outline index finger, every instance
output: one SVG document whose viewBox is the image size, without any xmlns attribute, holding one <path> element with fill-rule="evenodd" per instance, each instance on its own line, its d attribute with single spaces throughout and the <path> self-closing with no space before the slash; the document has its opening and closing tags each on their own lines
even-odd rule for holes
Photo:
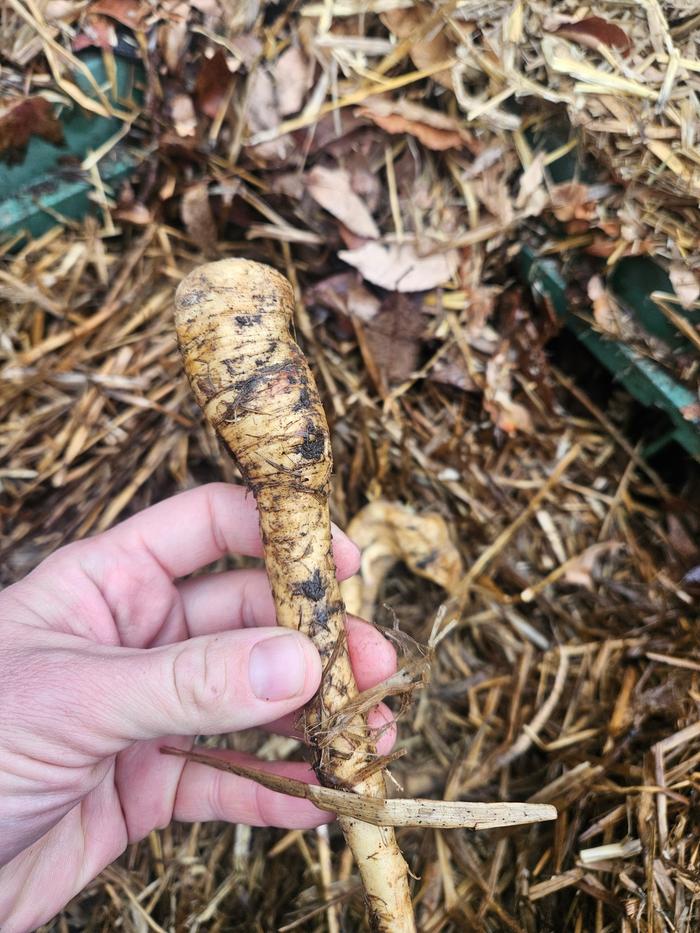
<svg viewBox="0 0 700 933">
<path fill-rule="evenodd" d="M 263 555 L 256 503 L 245 487 L 219 483 L 212 483 L 189 490 L 158 503 L 126 520 L 100 536 L 104 544 L 133 554 L 141 551 L 155 559 L 171 578 L 185 576 L 229 554 L 258 557 Z M 359 550 L 343 532 L 333 525 L 333 551 L 339 577 L 346 577 L 356 572 L 359 566 Z"/>
</svg>

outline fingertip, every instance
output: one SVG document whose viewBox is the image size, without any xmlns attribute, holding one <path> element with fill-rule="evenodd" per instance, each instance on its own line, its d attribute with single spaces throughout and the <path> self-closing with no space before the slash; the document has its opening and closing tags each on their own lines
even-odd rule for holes
<svg viewBox="0 0 700 933">
<path fill-rule="evenodd" d="M 359 572 L 361 561 L 361 552 L 357 546 L 339 527 L 332 523 L 331 530 L 333 554 L 336 565 L 338 579 L 344 580 Z"/>
<path fill-rule="evenodd" d="M 397 654 L 394 645 L 372 624 L 349 614 L 347 621 L 348 640 L 352 666 L 360 690 L 369 689 L 394 674 L 397 668 Z"/>
<path fill-rule="evenodd" d="M 308 637 L 300 632 L 284 628 L 259 629 L 260 637 L 251 648 L 248 665 L 248 676 L 252 691 L 257 700 L 270 701 L 286 701 L 293 700 L 299 705 L 306 703 L 318 689 L 321 676 L 321 663 L 318 651 Z"/>
</svg>

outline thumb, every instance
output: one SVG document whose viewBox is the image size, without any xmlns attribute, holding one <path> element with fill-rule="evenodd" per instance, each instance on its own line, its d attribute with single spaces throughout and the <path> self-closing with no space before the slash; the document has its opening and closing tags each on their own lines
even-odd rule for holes
<svg viewBox="0 0 700 933">
<path fill-rule="evenodd" d="M 109 722 L 104 723 L 108 733 L 125 742 L 174 734 L 187 735 L 233 732 L 270 722 L 303 706 L 317 690 L 321 674 L 320 656 L 310 640 L 299 632 L 276 628 L 258 628 L 198 637 L 162 648 L 142 649 L 111 649 L 101 665 L 103 680 L 101 694 L 110 696 Z"/>
</svg>

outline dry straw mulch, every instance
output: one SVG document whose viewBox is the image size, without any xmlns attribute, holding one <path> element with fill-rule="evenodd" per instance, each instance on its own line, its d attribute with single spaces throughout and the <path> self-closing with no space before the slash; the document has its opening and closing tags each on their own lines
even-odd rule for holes
<svg viewBox="0 0 700 933">
<path fill-rule="evenodd" d="M 693 307 L 698 294 L 697 12 L 681 3 L 476 3 L 330 2 L 278 4 L 120 0 L 9 2 L 0 13 L 5 108 L 0 119 L 0 147 L 18 153 L 26 140 L 9 115 L 21 104 L 53 126 L 40 101 L 65 102 L 80 91 L 72 79 L 73 55 L 89 45 L 131 51 L 145 62 L 145 101 L 122 144 L 144 156 L 140 170 L 120 191 L 96 190 L 98 216 L 56 228 L 34 243 L 5 245 L 0 273 L 0 574 L 8 584 L 65 541 L 93 533 L 175 490 L 215 478 L 238 479 L 199 417 L 181 372 L 172 325 L 173 287 L 198 261 L 236 253 L 269 262 L 289 274 L 298 295 L 297 329 L 321 386 L 335 441 L 334 518 L 345 526 L 355 517 L 367 548 L 363 590 L 379 621 L 425 644 L 439 615 L 444 636 L 436 649 L 430 682 L 401 717 L 401 744 L 408 752 L 391 770 L 407 795 L 555 803 L 558 823 L 482 833 L 401 830 L 400 840 L 416 878 L 414 892 L 421 931 L 692 931 L 700 921 L 696 788 L 700 750 L 697 615 L 692 570 L 698 561 L 697 478 L 691 469 L 656 472 L 640 457 L 639 411 L 561 339 L 554 363 L 547 348 L 558 325 L 516 280 L 517 254 L 523 240 L 565 260 L 574 249 L 586 260 L 578 291 L 592 301 L 594 326 L 610 330 L 618 312 L 605 284 L 607 271 L 623 256 L 653 254 L 671 273 L 670 308 Z M 211 824 L 156 832 L 98 878 L 50 927 L 56 930 L 361 930 L 363 910 L 353 867 L 337 833 L 285 833 Z M 597 168 L 556 183 L 550 166 L 582 148 L 594 150 Z M 279 757 L 301 753 L 293 741 L 231 736 L 230 745 Z M 696 364 L 655 343 L 653 353 L 692 385 Z"/>
</svg>

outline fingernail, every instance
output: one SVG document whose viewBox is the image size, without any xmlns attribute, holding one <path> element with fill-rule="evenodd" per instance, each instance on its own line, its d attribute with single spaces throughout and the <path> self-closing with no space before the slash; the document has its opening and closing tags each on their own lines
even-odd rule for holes
<svg viewBox="0 0 700 933">
<path fill-rule="evenodd" d="M 268 638 L 255 644 L 251 651 L 249 661 L 249 676 L 252 689 L 257 698 L 265 700 L 282 700 L 296 697 L 302 692 L 306 677 L 306 664 L 305 653 L 298 637 L 291 634 Z"/>
</svg>

